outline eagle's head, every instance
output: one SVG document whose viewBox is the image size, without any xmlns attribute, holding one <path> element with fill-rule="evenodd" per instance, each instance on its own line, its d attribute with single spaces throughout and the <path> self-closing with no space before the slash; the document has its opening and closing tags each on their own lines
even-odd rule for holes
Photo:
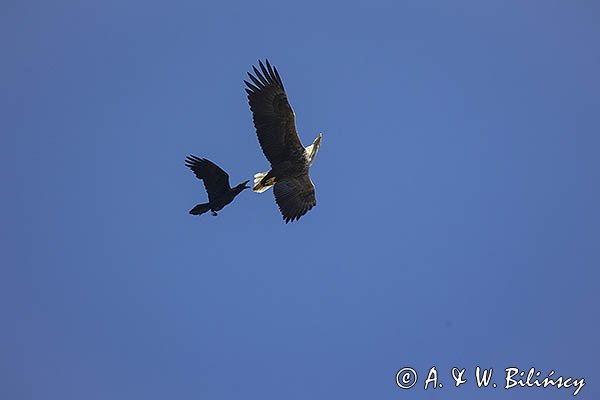
<svg viewBox="0 0 600 400">
<path fill-rule="evenodd" d="M 309 165 L 312 165 L 312 163 L 317 154 L 320 147 L 322 137 L 322 133 L 318 133 L 320 134 L 315 139 L 312 144 L 308 146 L 305 148 L 306 152 L 306 155 L 308 159 Z"/>
</svg>

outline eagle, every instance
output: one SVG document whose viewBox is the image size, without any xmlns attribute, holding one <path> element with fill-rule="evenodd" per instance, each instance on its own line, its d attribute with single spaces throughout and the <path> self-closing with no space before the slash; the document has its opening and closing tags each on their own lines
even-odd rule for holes
<svg viewBox="0 0 600 400">
<path fill-rule="evenodd" d="M 200 158 L 193 155 L 186 156 L 185 165 L 192 170 L 196 177 L 203 181 L 210 202 L 196 205 L 188 212 L 193 215 L 200 215 L 210 210 L 213 216 L 217 216 L 217 212 L 233 201 L 235 197 L 245 189 L 251 188 L 246 184 L 250 181 L 248 180 L 231 188 L 229 182 L 229 175 L 222 169 L 208 159 Z"/>
<path fill-rule="evenodd" d="M 248 95 L 248 100 L 253 116 L 253 121 L 261 148 L 271 167 L 270 171 L 254 174 L 253 192 L 261 193 L 273 186 L 275 199 L 283 218 L 286 223 L 297 220 L 304 215 L 316 205 L 315 188 L 309 176 L 309 170 L 319 149 L 322 137 L 321 132 L 310 146 L 304 147 L 299 137 L 295 124 L 295 115 L 287 97 L 282 80 L 276 68 L 271 66 L 267 59 L 266 66 L 259 60 L 259 70 L 253 65 L 254 75 L 247 73 L 251 82 L 244 80 L 246 86 L 245 90 Z"/>
</svg>

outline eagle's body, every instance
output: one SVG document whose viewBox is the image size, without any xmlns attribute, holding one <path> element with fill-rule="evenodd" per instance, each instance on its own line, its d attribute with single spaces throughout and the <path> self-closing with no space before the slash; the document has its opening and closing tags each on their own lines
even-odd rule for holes
<svg viewBox="0 0 600 400">
<path fill-rule="evenodd" d="M 229 177 L 227 173 L 215 164 L 209 160 L 190 155 L 186 158 L 185 165 L 191 169 L 197 178 L 203 180 L 204 185 L 210 202 L 197 205 L 188 212 L 193 215 L 200 215 L 210 210 L 213 216 L 217 215 L 216 211 L 219 211 L 234 200 L 235 197 L 245 189 L 250 187 L 245 185 L 250 181 L 246 181 L 232 188 L 229 186 Z"/>
<path fill-rule="evenodd" d="M 319 149 L 322 136 L 320 134 L 310 146 L 304 147 L 299 139 L 295 124 L 295 115 L 288 101 L 283 84 L 277 70 L 271 67 L 267 59 L 266 67 L 259 60 L 259 66 L 262 72 L 253 66 L 255 76 L 248 74 L 253 83 L 244 81 L 248 87 L 246 90 L 259 142 L 264 153 L 271 165 L 271 171 L 255 174 L 253 191 L 261 193 L 273 186 L 275 198 L 285 222 L 297 220 L 316 205 L 315 188 L 309 176 L 309 169 Z"/>
</svg>

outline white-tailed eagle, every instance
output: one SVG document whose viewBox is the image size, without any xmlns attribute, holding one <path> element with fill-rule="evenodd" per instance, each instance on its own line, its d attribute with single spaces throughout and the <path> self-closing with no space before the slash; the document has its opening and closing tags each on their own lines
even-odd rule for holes
<svg viewBox="0 0 600 400">
<path fill-rule="evenodd" d="M 304 215 L 316 205 L 315 188 L 309 176 L 309 169 L 319 149 L 322 137 L 321 133 L 307 148 L 303 146 L 298 135 L 295 124 L 295 115 L 290 105 L 280 76 L 276 68 L 271 66 L 267 59 L 266 66 L 259 60 L 260 71 L 253 65 L 254 77 L 251 73 L 247 73 L 252 82 L 244 81 L 247 86 L 246 90 L 255 128 L 261 148 L 271 165 L 271 170 L 261 173 L 257 173 L 254 177 L 254 191 L 260 193 L 273 186 L 275 199 L 283 218 L 286 223 L 297 220 Z"/>
</svg>

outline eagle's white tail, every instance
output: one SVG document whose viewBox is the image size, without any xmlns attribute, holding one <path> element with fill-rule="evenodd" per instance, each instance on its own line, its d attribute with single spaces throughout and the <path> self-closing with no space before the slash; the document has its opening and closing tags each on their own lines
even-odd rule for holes
<svg viewBox="0 0 600 400">
<path fill-rule="evenodd" d="M 267 176 L 270 171 L 266 171 L 268 172 L 263 172 L 255 174 L 254 177 L 254 182 L 253 191 L 259 193 L 261 193 L 267 190 L 275 184 L 275 178 L 273 177 L 267 180 L 266 182 L 262 183 L 260 182 L 264 179 L 263 178 Z"/>
</svg>

